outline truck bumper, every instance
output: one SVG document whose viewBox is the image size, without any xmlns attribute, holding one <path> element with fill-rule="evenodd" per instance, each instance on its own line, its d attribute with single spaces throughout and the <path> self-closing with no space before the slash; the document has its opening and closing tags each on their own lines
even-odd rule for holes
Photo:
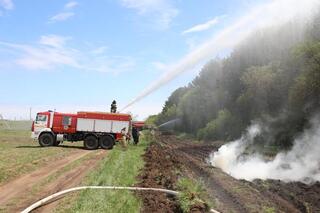
<svg viewBox="0 0 320 213">
<path fill-rule="evenodd" d="M 31 134 L 31 138 L 35 140 L 38 140 L 39 134 L 38 132 L 32 132 Z"/>
</svg>

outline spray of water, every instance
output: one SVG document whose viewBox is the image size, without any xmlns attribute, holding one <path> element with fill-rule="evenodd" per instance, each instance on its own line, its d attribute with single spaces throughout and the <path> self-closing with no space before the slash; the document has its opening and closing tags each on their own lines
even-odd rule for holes
<svg viewBox="0 0 320 213">
<path fill-rule="evenodd" d="M 249 181 L 256 179 L 279 179 L 287 182 L 292 181 L 300 181 L 306 183 L 311 183 L 316 181 L 320 181 L 320 121 L 319 116 L 311 121 L 312 127 L 309 129 L 305 130 L 303 134 L 295 139 L 293 147 L 290 151 L 278 153 L 273 160 L 266 161 L 260 154 L 247 155 L 243 155 L 243 152 L 252 144 L 255 137 L 260 134 L 262 126 L 256 124 L 249 127 L 247 133 L 238 140 L 232 142 L 222 146 L 218 151 L 211 154 L 210 161 L 213 166 L 221 168 L 225 172 L 238 179 L 245 179 Z"/>
<path fill-rule="evenodd" d="M 174 119 L 164 123 L 158 126 L 158 128 L 167 128 L 174 129 L 172 128 L 180 122 L 180 119 L 178 118 L 176 119 Z"/>
<path fill-rule="evenodd" d="M 169 82 L 182 73 L 195 67 L 214 57 L 222 51 L 234 47 L 251 33 L 259 28 L 283 24 L 294 18 L 299 18 L 303 19 L 312 15 L 314 11 L 320 4 L 319 0 L 270 0 L 253 8 L 245 15 L 237 19 L 231 24 L 217 33 L 209 40 L 201 45 L 193 51 L 188 54 L 175 64 L 171 65 L 166 73 L 163 74 L 159 79 L 154 82 L 120 111 L 122 111 L 139 101 Z"/>
</svg>

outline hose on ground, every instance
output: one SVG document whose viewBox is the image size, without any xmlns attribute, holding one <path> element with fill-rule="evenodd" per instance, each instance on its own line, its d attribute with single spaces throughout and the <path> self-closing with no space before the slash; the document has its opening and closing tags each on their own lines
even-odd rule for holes
<svg viewBox="0 0 320 213">
<path fill-rule="evenodd" d="M 33 204 L 27 208 L 22 211 L 21 213 L 28 213 L 37 208 L 47 203 L 51 200 L 59 198 L 64 196 L 69 193 L 76 191 L 87 189 L 102 189 L 117 190 L 121 190 L 140 191 L 152 191 L 161 192 L 176 196 L 180 193 L 179 192 L 171 190 L 158 188 L 153 188 L 133 187 L 128 187 L 110 186 L 83 186 L 79 187 L 76 187 L 61 191 L 44 198 Z M 214 209 L 210 209 L 210 212 L 215 213 L 220 213 Z"/>
</svg>

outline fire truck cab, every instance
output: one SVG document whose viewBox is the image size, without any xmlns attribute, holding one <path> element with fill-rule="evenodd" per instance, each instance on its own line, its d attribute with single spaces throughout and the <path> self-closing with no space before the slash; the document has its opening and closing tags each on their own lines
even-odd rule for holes
<svg viewBox="0 0 320 213">
<path fill-rule="evenodd" d="M 64 141 L 69 141 L 73 142 L 78 141 L 84 141 L 84 145 L 86 149 L 96 149 L 100 147 L 104 149 L 112 149 L 116 141 L 121 139 L 121 132 L 123 129 L 127 135 L 131 130 L 131 115 L 127 114 L 96 112 L 78 112 L 75 114 L 54 112 L 52 111 L 38 112 L 36 118 L 32 125 L 32 138 L 38 141 L 41 146 L 57 146 Z"/>
</svg>

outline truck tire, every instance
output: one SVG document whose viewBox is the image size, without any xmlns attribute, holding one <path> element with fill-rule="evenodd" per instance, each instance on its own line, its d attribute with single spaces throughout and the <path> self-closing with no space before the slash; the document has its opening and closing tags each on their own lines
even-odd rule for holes
<svg viewBox="0 0 320 213">
<path fill-rule="evenodd" d="M 50 133 L 42 133 L 39 138 L 39 142 L 40 146 L 45 147 L 53 146 L 55 142 L 55 140 L 54 136 Z"/>
<path fill-rule="evenodd" d="M 101 148 L 106 149 L 112 149 L 114 144 L 114 138 L 112 136 L 106 135 L 105 136 L 101 136 L 99 140 L 99 145 L 100 143 Z"/>
<path fill-rule="evenodd" d="M 98 148 L 99 147 L 99 143 L 96 137 L 92 135 L 88 135 L 90 136 L 85 137 L 84 142 L 84 147 L 89 150 L 93 150 Z"/>
</svg>

